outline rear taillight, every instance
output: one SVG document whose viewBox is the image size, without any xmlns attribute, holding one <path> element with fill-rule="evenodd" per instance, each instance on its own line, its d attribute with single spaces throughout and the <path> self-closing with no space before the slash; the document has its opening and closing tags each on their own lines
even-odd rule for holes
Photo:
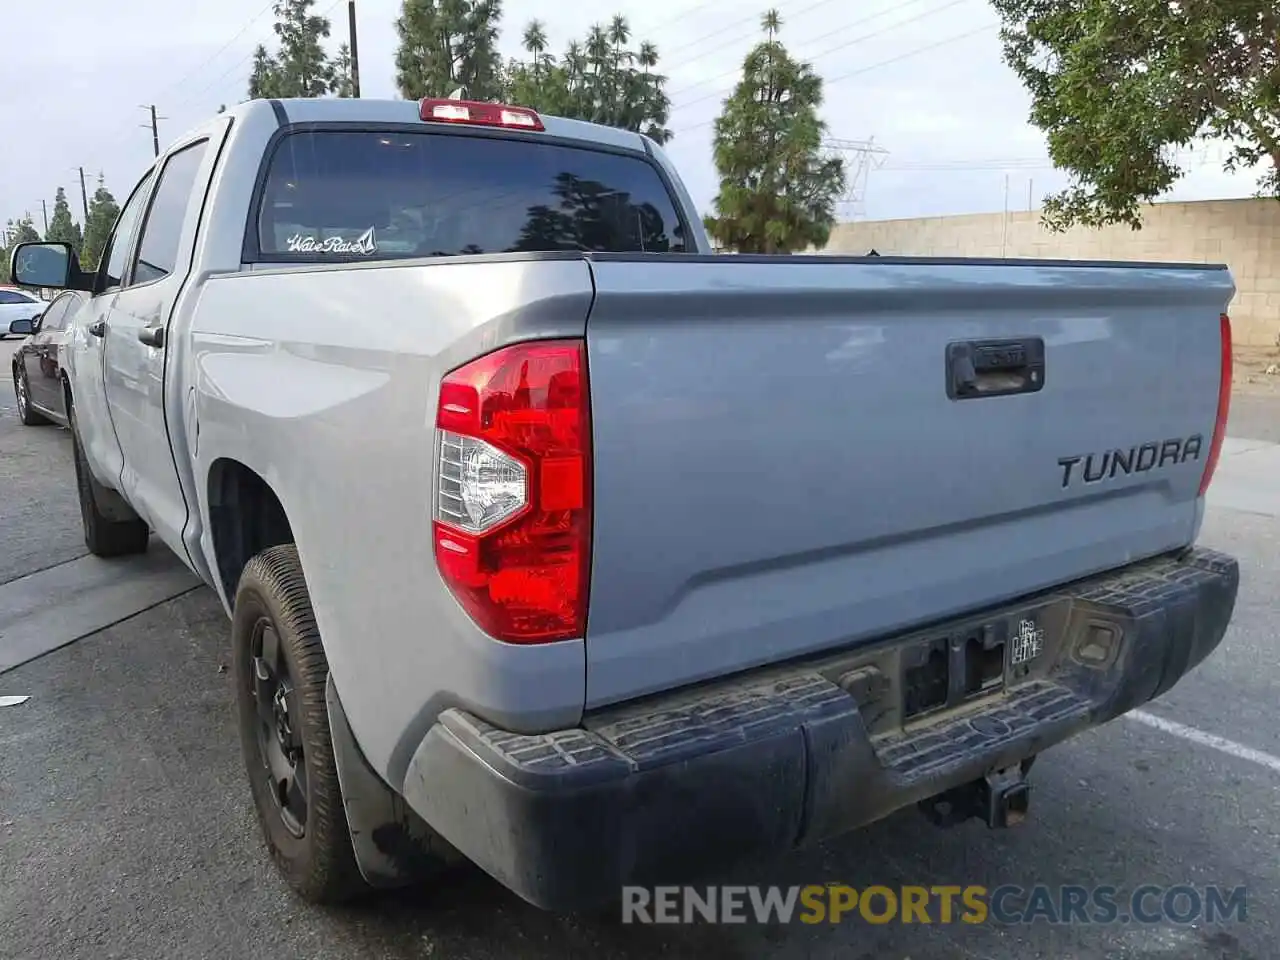
<svg viewBox="0 0 1280 960">
<path fill-rule="evenodd" d="M 1232 387 L 1233 369 L 1233 350 L 1231 326 L 1229 316 L 1224 312 L 1220 318 L 1221 368 L 1216 417 L 1214 431 L 1199 490 L 1199 495 L 1203 496 L 1207 490 L 1215 473 L 1225 435 L 1229 413 Z"/>
<path fill-rule="evenodd" d="M 536 643 L 583 636 L 585 630 L 591 539 L 591 474 L 589 394 L 584 342 L 577 340 L 528 342 L 496 350 L 445 375 L 440 386 L 436 436 L 438 472 L 433 531 L 437 564 L 447 586 L 472 619 L 493 638 L 514 643 Z"/>
</svg>

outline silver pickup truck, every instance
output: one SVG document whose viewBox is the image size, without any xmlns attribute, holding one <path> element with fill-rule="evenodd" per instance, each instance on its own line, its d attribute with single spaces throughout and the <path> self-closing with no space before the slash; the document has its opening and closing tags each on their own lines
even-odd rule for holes
<svg viewBox="0 0 1280 960">
<path fill-rule="evenodd" d="M 85 291 L 68 333 L 65 390 L 87 546 L 100 557 L 144 551 L 155 536 L 215 590 L 228 610 L 242 748 L 267 847 L 295 891 L 316 902 L 418 881 L 465 857 L 531 902 L 556 911 L 616 903 L 622 885 L 679 881 L 830 838 L 914 804 L 936 822 L 1018 823 L 1028 812 L 1027 770 L 1039 752 L 1161 695 L 1220 644 L 1237 599 L 1237 562 L 1195 545 L 1226 424 L 1230 389 L 1230 273 L 1220 265 L 714 255 L 678 174 L 655 143 L 634 133 L 468 101 L 256 100 L 228 110 L 170 146 L 128 197 L 99 268 L 87 273 L 61 244 L 19 245 L 11 265 L 20 284 Z"/>
</svg>

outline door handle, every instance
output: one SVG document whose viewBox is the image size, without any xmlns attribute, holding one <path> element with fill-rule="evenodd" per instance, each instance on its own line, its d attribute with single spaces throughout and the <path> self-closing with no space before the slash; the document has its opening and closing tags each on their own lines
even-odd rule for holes
<svg viewBox="0 0 1280 960">
<path fill-rule="evenodd" d="M 104 337 L 106 332 L 106 321 L 101 319 L 89 325 L 87 329 L 89 334 L 95 337 L 100 338 Z"/>
<path fill-rule="evenodd" d="M 153 347 L 162 347 L 164 343 L 165 331 L 163 326 L 147 326 L 139 329 L 137 336 L 139 341 L 146 345 Z"/>
<path fill-rule="evenodd" d="M 947 349 L 947 394 L 953 400 L 1010 395 L 1036 392 L 1043 388 L 1046 370 L 1044 341 L 1039 336 L 1012 340 L 982 340 L 950 343 Z"/>
</svg>

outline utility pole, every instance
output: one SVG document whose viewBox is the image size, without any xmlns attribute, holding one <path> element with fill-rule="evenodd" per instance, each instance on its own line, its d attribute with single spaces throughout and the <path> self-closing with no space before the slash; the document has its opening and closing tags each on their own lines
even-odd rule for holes
<svg viewBox="0 0 1280 960">
<path fill-rule="evenodd" d="M 1009 174 L 1006 172 L 1004 180 L 1004 210 L 1002 226 L 1001 253 L 1001 258 L 1007 257 L 1007 243 L 1009 208 Z"/>
<path fill-rule="evenodd" d="M 352 94 L 354 98 L 360 98 L 359 66 L 355 0 L 348 0 L 349 42 L 351 65 L 351 72 Z"/>
<path fill-rule="evenodd" d="M 158 158 L 160 151 L 159 147 L 158 128 L 158 120 L 167 118 L 157 116 L 156 106 L 153 104 L 149 105 L 141 105 L 139 109 L 149 110 L 150 116 L 150 123 L 141 125 L 145 128 L 150 127 L 152 134 L 154 155 Z"/>
<path fill-rule="evenodd" d="M 87 226 L 89 218 L 89 208 L 84 170 L 83 166 L 78 167 L 82 195 L 82 199 L 84 218 L 84 224 Z"/>
<path fill-rule="evenodd" d="M 47 205 L 47 201 L 42 198 L 42 208 L 44 231 L 45 236 L 47 237 L 49 228 Z"/>
</svg>

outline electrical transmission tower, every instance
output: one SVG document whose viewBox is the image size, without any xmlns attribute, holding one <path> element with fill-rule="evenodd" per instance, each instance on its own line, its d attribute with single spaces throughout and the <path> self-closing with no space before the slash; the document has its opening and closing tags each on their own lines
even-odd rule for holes
<svg viewBox="0 0 1280 960">
<path fill-rule="evenodd" d="M 866 140 L 825 139 L 822 146 L 831 154 L 838 154 L 845 159 L 846 186 L 844 195 L 838 203 L 839 217 L 842 221 L 856 220 L 865 217 L 865 207 L 866 193 L 870 172 L 881 167 L 887 159 L 889 153 L 886 149 L 875 144 L 874 137 Z"/>
</svg>

